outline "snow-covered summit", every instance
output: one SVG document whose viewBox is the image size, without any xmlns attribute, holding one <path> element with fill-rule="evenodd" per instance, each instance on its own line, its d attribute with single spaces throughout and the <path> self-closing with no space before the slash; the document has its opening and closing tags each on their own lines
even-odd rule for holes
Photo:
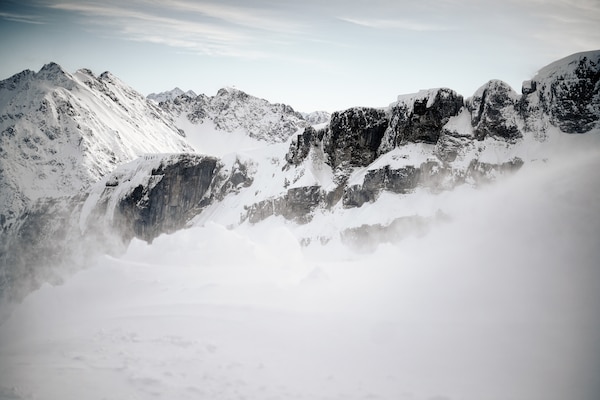
<svg viewBox="0 0 600 400">
<path fill-rule="evenodd" d="M 314 126 L 322 124 L 327 123 L 329 122 L 331 118 L 331 114 L 329 112 L 323 111 L 312 111 L 314 112 L 306 113 L 302 113 L 303 118 L 310 124 Z"/>
<path fill-rule="evenodd" d="M 579 74 L 585 70 L 592 71 L 600 69 L 600 50 L 581 52 L 573 54 L 551 63 L 540 69 L 532 79 L 534 81 L 538 81 L 547 80 L 557 76 L 561 76 L 565 79 L 579 79 L 584 78 Z"/>
<path fill-rule="evenodd" d="M 152 93 L 147 96 L 148 100 L 152 100 L 158 104 L 165 101 L 173 100 L 182 95 L 185 95 L 191 98 L 194 98 L 198 95 L 194 91 L 190 90 L 184 92 L 183 90 L 176 86 L 174 89 L 167 91 L 156 93 Z"/>
<path fill-rule="evenodd" d="M 2 227 L 8 226 L 26 205 L 41 197 L 53 197 L 75 194 L 110 171 L 118 164 L 132 160 L 145 153 L 194 151 L 162 110 L 108 72 L 96 76 L 89 70 L 83 69 L 71 74 L 55 63 L 48 63 L 39 72 L 25 71 L 0 82 L 0 200 L 0 220 Z"/>
<path fill-rule="evenodd" d="M 577 53 L 557 61 L 539 70 L 532 80 L 524 82 L 522 90 L 524 98 L 524 102 L 535 118 L 539 118 L 541 112 L 549 115 L 551 123 L 568 133 L 584 133 L 600 126 L 600 50 L 587 52 Z"/>
<path fill-rule="evenodd" d="M 269 143 L 284 142 L 300 130 L 310 125 L 301 114 L 295 111 L 291 106 L 277 103 L 271 103 L 266 100 L 248 94 L 236 88 L 230 87 L 220 89 L 215 96 L 210 97 L 203 94 L 193 97 L 184 95 L 160 104 L 162 108 L 173 115 L 179 126 L 185 125 L 190 128 L 189 123 L 197 126 L 204 123 L 214 124 L 214 130 L 229 133 L 240 133 L 260 141 Z M 185 129 L 186 133 L 193 134 L 188 132 L 189 129 Z"/>
</svg>

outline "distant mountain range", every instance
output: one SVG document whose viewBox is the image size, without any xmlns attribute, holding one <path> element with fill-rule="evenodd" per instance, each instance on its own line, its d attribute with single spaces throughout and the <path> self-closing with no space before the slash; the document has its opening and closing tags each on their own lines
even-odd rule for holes
<svg viewBox="0 0 600 400">
<path fill-rule="evenodd" d="M 474 187 L 518 170 L 522 165 L 552 156 L 558 138 L 568 134 L 600 134 L 600 51 L 575 54 L 544 67 L 517 92 L 501 80 L 488 81 L 468 99 L 448 88 L 437 88 L 400 96 L 386 108 L 353 108 L 329 114 L 322 112 L 302 114 L 285 104 L 273 104 L 233 88 L 223 88 L 213 97 L 179 89 L 144 97 L 108 72 L 96 76 L 86 68 L 71 74 L 52 62 L 36 73 L 28 70 L 0 82 L 0 267 L 3 276 L 0 289 L 5 296 L 16 296 L 43 281 L 60 279 L 58 264 L 80 269 L 93 254 L 107 252 L 118 253 L 134 237 L 150 241 L 161 234 L 213 220 L 227 226 L 254 224 L 270 218 L 282 218 L 308 228 L 301 242 L 326 241 L 336 234 L 352 238 L 401 225 L 405 215 L 383 214 L 368 227 L 358 225 L 359 221 L 332 222 L 327 219 L 353 208 L 377 204 L 384 193 L 403 199 L 420 190 L 434 194 L 461 186 Z"/>
</svg>

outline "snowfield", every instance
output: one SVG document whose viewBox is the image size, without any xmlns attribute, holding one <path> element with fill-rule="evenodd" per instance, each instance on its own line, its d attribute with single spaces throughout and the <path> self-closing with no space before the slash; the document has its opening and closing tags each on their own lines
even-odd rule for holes
<svg viewBox="0 0 600 400">
<path fill-rule="evenodd" d="M 569 137 L 579 150 L 545 161 L 527 163 L 518 174 L 478 191 L 461 189 L 436 195 L 415 196 L 404 207 L 401 195 L 384 194 L 378 202 L 335 214 L 336 221 L 318 214 L 309 225 L 297 225 L 273 217 L 252 227 L 247 224 L 228 230 L 217 220 L 157 238 L 151 245 L 135 239 L 121 258 L 104 257 L 58 286 L 45 285 L 10 310 L 4 310 L 0 330 L 0 399 L 283 399 L 530 400 L 595 400 L 600 392 L 600 248 L 597 241 L 600 236 L 600 156 L 597 133 Z M 298 239 L 313 235 L 330 225 L 339 230 L 342 218 L 354 227 L 389 209 L 400 215 L 402 206 L 407 214 L 434 215 L 440 210 L 446 217 L 434 220 L 430 229 L 410 231 L 402 240 L 391 240 L 366 253 L 352 250 L 336 239 L 324 245 L 316 241 L 302 248 Z"/>
</svg>

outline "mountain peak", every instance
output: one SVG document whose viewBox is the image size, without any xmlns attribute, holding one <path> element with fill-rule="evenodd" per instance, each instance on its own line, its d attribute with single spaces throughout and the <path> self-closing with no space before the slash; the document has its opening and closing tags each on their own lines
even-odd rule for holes
<svg viewBox="0 0 600 400">
<path fill-rule="evenodd" d="M 589 69 L 593 69 L 596 71 L 600 70 L 600 50 L 596 50 L 594 51 L 587 51 L 573 54 L 551 63 L 539 70 L 533 79 L 538 81 L 558 74 L 563 74 L 570 71 L 571 73 L 583 67 Z"/>
<path fill-rule="evenodd" d="M 55 72 L 66 73 L 62 67 L 58 64 L 54 62 L 49 62 L 42 67 L 39 72 L 47 72 L 45 73 Z"/>
<path fill-rule="evenodd" d="M 216 97 L 226 97 L 235 96 L 244 98 L 249 97 L 254 97 L 249 95 L 245 92 L 234 87 L 225 87 L 220 89 L 219 89 L 218 93 L 217 91 Z"/>
<path fill-rule="evenodd" d="M 54 81 L 61 85 L 65 85 L 67 82 L 72 80 L 72 76 L 67 72 L 58 64 L 54 62 L 51 62 L 44 65 L 39 71 L 36 75 L 36 77 L 42 79 L 50 81 Z"/>
<path fill-rule="evenodd" d="M 14 90 L 23 82 L 25 82 L 31 79 L 35 76 L 35 72 L 31 70 L 27 69 L 14 75 L 7 79 L 0 82 L 0 89 Z"/>
<path fill-rule="evenodd" d="M 87 76 L 93 78 L 95 78 L 95 76 L 93 72 L 90 69 L 86 68 L 82 68 L 78 70 L 77 69 L 77 73 L 79 73 Z"/>
<path fill-rule="evenodd" d="M 191 98 L 197 97 L 197 95 L 194 91 L 190 90 L 184 92 L 183 90 L 176 86 L 174 89 L 167 91 L 156 93 L 150 93 L 147 98 L 156 102 L 156 103 L 160 103 L 165 101 L 174 100 L 181 95 L 185 95 Z"/>
</svg>

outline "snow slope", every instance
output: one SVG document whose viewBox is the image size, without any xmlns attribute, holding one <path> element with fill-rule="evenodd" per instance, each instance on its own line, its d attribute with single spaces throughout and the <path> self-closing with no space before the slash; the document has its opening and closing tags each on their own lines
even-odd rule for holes
<svg viewBox="0 0 600 400">
<path fill-rule="evenodd" d="M 520 173 L 479 191 L 453 191 L 415 203 L 423 214 L 442 208 L 449 218 L 428 233 L 413 236 L 394 244 L 381 244 L 374 253 L 356 253 L 333 242 L 301 248 L 296 238 L 300 226 L 271 219 L 254 226 L 245 224 L 231 231 L 214 222 L 158 238 L 150 245 L 135 239 L 121 258 L 105 258 L 56 287 L 46 285 L 30 295 L 0 325 L 0 397 L 10 399 L 46 398 L 75 399 L 135 398 L 220 399 L 324 399 L 501 400 L 562 399 L 594 400 L 600 389 L 597 377 L 599 355 L 600 319 L 596 311 L 600 305 L 599 226 L 600 154 L 592 136 L 570 136 L 562 157 L 525 165 Z M 375 205 L 349 210 L 345 222 L 372 217 L 382 210 Z M 410 208 L 396 197 L 386 204 Z M 325 221 L 314 221 L 307 225 L 323 226 Z"/>
</svg>

